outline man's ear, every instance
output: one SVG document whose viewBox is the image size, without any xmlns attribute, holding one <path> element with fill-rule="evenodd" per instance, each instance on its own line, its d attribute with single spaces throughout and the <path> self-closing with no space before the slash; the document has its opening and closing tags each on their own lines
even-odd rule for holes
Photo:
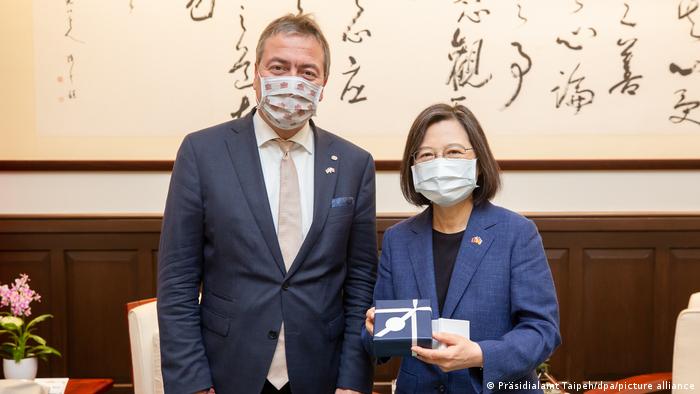
<svg viewBox="0 0 700 394">
<path fill-rule="evenodd" d="M 319 97 L 319 102 L 323 100 L 324 95 L 325 87 L 327 83 L 328 79 L 326 78 L 323 83 L 322 86 L 323 88 Z"/>
<path fill-rule="evenodd" d="M 256 64 L 254 68 L 255 73 L 254 76 L 253 88 L 255 93 L 256 101 L 257 102 L 259 103 L 261 95 L 261 83 L 260 76 L 258 70 L 258 65 Z"/>
<path fill-rule="evenodd" d="M 260 85 L 260 81 L 258 69 L 258 66 L 259 65 L 255 64 L 254 69 L 254 80 L 253 87 L 256 92 L 259 92 Z"/>
</svg>

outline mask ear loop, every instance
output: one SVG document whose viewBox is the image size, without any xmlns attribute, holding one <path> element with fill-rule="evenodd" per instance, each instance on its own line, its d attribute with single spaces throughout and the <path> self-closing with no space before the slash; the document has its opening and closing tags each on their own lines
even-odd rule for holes
<svg viewBox="0 0 700 394">
<path fill-rule="evenodd" d="M 266 96 L 265 91 L 266 93 L 266 91 L 263 78 L 260 74 L 257 70 L 256 74 L 260 82 L 260 89 L 261 89 L 260 93 L 260 97 L 259 101 L 256 94 L 256 98 L 257 102 L 256 107 L 258 110 L 262 110 L 261 104 Z"/>
<path fill-rule="evenodd" d="M 317 109 L 320 102 L 320 98 L 325 87 L 322 85 L 316 87 L 318 87 L 318 89 L 315 96 L 314 97 L 313 102 L 314 100 L 314 109 L 313 116 L 316 116 L 317 112 Z"/>
</svg>

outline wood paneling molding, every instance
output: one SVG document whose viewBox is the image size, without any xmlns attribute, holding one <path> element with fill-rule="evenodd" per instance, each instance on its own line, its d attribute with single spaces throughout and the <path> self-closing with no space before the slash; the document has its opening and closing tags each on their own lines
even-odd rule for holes
<svg viewBox="0 0 700 394">
<path fill-rule="evenodd" d="M 572 159 L 562 160 L 498 160 L 500 168 L 505 171 L 611 171 L 660 170 L 700 170 L 700 159 Z M 0 172 L 5 171 L 37 172 L 42 171 L 171 171 L 173 166 L 173 160 L 0 160 Z M 375 160 L 376 171 L 399 171 L 401 160 Z"/>
</svg>

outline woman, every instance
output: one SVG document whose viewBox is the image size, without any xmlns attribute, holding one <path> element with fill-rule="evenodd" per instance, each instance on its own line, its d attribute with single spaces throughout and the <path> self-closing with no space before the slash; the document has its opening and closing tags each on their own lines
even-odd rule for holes
<svg viewBox="0 0 700 394">
<path fill-rule="evenodd" d="M 537 386 L 536 367 L 551 355 L 560 342 L 557 299 L 551 275 L 539 234 L 533 222 L 518 214 L 490 203 L 500 185 L 499 170 L 480 125 L 472 113 L 466 107 L 437 104 L 426 109 L 415 119 L 408 136 L 401 167 L 401 188 L 406 199 L 412 204 L 429 207 L 423 212 L 388 229 L 384 235 L 374 299 L 381 300 L 422 298 L 431 300 L 433 319 L 441 317 L 470 321 L 470 338 L 444 333 L 435 333 L 434 338 L 448 346 L 443 349 L 435 350 L 413 347 L 414 357 L 403 358 L 397 382 L 397 393 L 455 392 L 460 393 L 503 391 L 542 392 Z M 371 336 L 374 330 L 374 308 L 367 311 L 365 338 L 366 347 L 372 352 Z"/>
</svg>

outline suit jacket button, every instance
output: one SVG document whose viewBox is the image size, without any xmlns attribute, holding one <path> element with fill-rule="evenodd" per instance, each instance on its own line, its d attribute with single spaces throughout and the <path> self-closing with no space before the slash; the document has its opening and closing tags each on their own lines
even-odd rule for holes
<svg viewBox="0 0 700 394">
<path fill-rule="evenodd" d="M 289 284 L 288 282 L 284 282 L 282 286 L 282 289 L 286 291 L 287 290 L 289 289 Z"/>
<path fill-rule="evenodd" d="M 270 330 L 268 333 L 268 338 L 272 340 L 276 340 L 278 337 L 278 332 L 274 331 L 275 330 Z"/>
</svg>

